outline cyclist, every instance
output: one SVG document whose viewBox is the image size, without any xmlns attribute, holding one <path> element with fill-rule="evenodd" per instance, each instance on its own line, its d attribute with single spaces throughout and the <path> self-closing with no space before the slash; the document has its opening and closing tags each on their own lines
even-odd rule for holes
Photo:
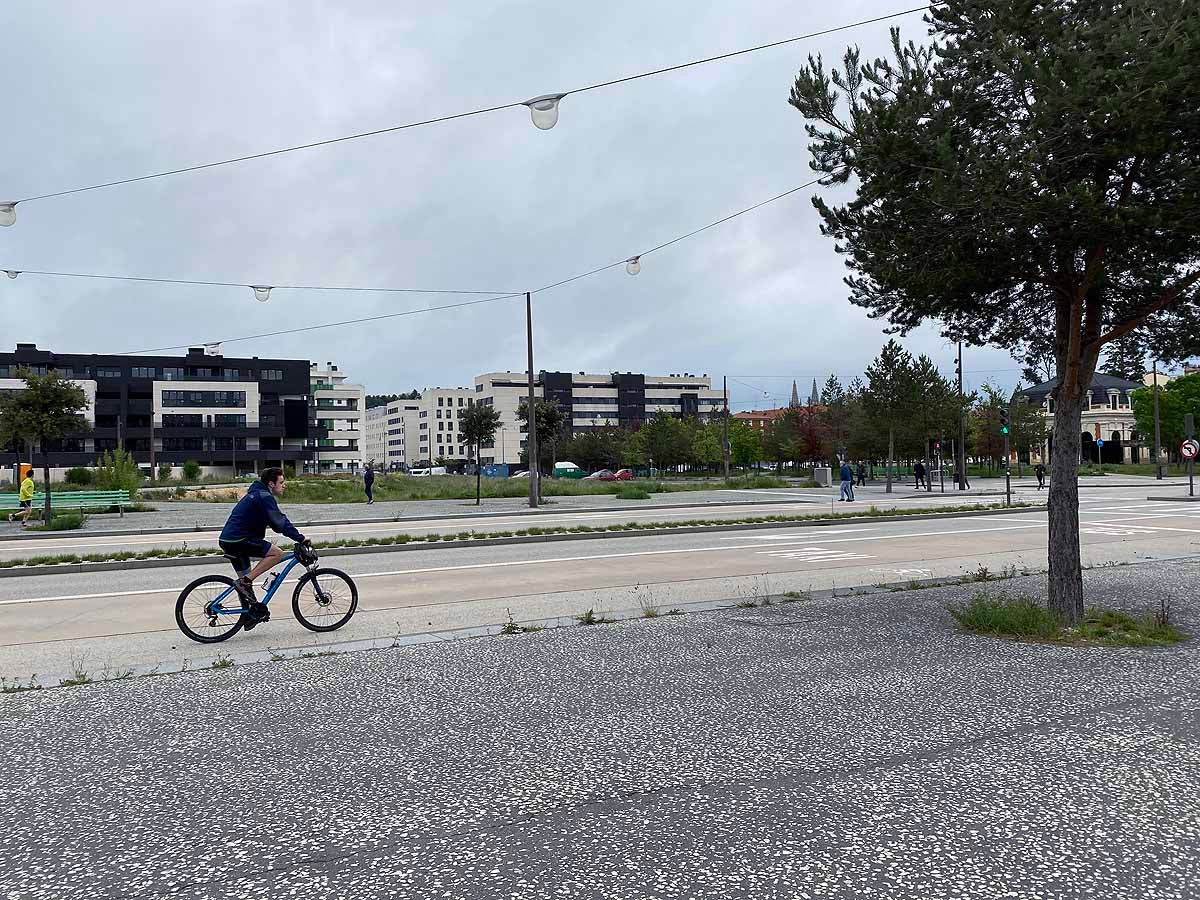
<svg viewBox="0 0 1200 900">
<path fill-rule="evenodd" d="M 250 558 L 259 558 L 259 562 L 245 575 L 240 576 L 236 582 L 237 590 L 247 603 L 249 610 L 244 628 L 249 629 L 270 618 L 267 605 L 256 600 L 253 589 L 253 582 L 283 559 L 283 551 L 264 539 L 267 527 L 299 544 L 310 544 L 281 511 L 276 498 L 282 496 L 285 490 L 286 480 L 282 468 L 268 467 L 261 472 L 259 480 L 252 483 L 246 494 L 233 509 L 219 537 L 219 545 L 224 552 L 237 559 L 239 572 L 249 566 Z"/>
</svg>

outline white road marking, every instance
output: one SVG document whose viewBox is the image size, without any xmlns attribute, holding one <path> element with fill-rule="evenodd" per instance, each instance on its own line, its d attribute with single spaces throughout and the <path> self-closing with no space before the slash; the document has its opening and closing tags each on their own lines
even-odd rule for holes
<svg viewBox="0 0 1200 900">
<path fill-rule="evenodd" d="M 462 571 L 519 566 L 552 564 L 568 562 L 686 554 L 691 553 L 708 553 L 764 549 L 776 546 L 770 543 L 736 546 L 724 546 L 670 549 L 535 559 L 527 559 L 365 573 L 351 573 L 354 579 Z M 806 543 L 819 544 L 904 539 L 922 537 L 969 534 L 1045 527 L 1044 522 L 990 528 L 964 529 L 856 537 L 842 537 L 810 540 Z M 116 596 L 175 593 L 182 587 L 112 592 L 97 594 L 55 596 L 3 600 L 0 605 L 108 598 Z"/>
<path fill-rule="evenodd" d="M 855 553 L 851 551 L 843 551 L 813 547 L 757 551 L 758 555 L 766 555 L 777 558 L 782 558 L 807 562 L 834 562 L 850 560 L 876 558 L 869 555 Z"/>
</svg>

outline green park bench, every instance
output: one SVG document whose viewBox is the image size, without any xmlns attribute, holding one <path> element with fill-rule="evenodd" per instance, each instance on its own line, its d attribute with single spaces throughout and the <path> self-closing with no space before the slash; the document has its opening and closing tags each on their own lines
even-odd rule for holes
<svg viewBox="0 0 1200 900">
<path fill-rule="evenodd" d="M 52 510 L 76 510 L 117 508 L 123 518 L 125 506 L 131 506 L 132 502 L 128 490 L 95 490 L 91 491 L 64 491 L 50 494 Z M 0 493 L 0 513 L 7 513 L 19 509 L 18 493 Z M 46 495 L 40 491 L 34 495 L 33 506 L 35 512 L 44 508 Z"/>
</svg>

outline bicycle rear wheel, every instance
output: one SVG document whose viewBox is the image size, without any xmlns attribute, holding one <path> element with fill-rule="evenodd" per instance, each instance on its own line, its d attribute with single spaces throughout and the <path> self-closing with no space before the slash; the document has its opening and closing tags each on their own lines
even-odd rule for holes
<svg viewBox="0 0 1200 900">
<path fill-rule="evenodd" d="M 329 632 L 341 627 L 354 615 L 358 600 L 357 588 L 350 576 L 340 570 L 323 568 L 310 571 L 301 577 L 293 593 L 292 606 L 295 617 L 305 628 L 317 632 Z"/>
<path fill-rule="evenodd" d="M 184 635 L 194 641 L 202 643 L 214 643 L 226 640 L 241 628 L 243 621 L 241 613 L 243 602 L 236 590 L 234 581 L 227 576 L 209 575 L 195 580 L 182 591 L 176 603 L 175 614 L 177 625 Z"/>
</svg>

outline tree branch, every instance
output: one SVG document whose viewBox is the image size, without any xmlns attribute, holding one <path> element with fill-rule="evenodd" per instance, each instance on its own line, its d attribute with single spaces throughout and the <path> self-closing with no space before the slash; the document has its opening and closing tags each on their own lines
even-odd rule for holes
<svg viewBox="0 0 1200 900">
<path fill-rule="evenodd" d="M 1174 286 L 1166 291 L 1159 299 L 1137 310 L 1134 314 L 1090 342 L 1084 350 L 1098 350 L 1104 345 L 1134 330 L 1141 325 L 1153 314 L 1167 309 L 1176 303 L 1184 291 L 1200 282 L 1200 269 L 1184 278 Z"/>
</svg>

